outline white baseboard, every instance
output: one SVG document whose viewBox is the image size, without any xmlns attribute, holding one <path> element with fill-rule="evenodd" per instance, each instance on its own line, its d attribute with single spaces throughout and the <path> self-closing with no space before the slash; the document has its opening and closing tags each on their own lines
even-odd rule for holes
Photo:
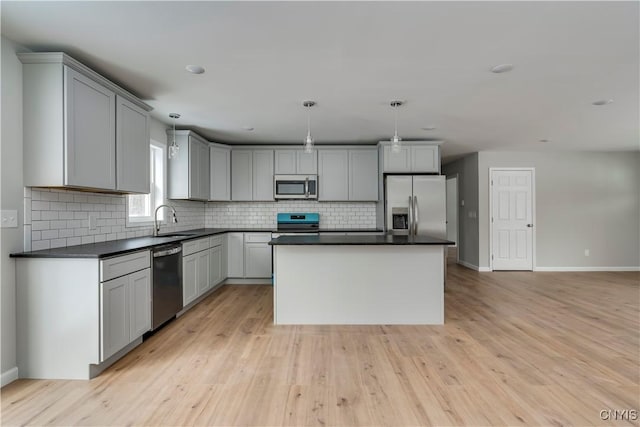
<svg viewBox="0 0 640 427">
<path fill-rule="evenodd" d="M 254 278 L 256 279 L 248 278 L 229 278 L 223 283 L 229 285 L 272 285 L 272 280 L 269 278 Z"/>
<path fill-rule="evenodd" d="M 626 267 L 543 267 L 539 266 L 534 269 L 534 271 L 545 272 L 635 272 L 640 271 L 640 266 Z"/>
<path fill-rule="evenodd" d="M 0 387 L 3 387 L 8 384 L 18 379 L 19 378 L 18 373 L 18 367 L 14 367 L 1 374 L 0 383 Z"/>
<path fill-rule="evenodd" d="M 492 270 L 488 267 L 479 267 L 475 265 L 462 260 L 458 260 L 457 263 L 465 267 L 476 271 L 483 272 L 491 272 Z"/>
</svg>

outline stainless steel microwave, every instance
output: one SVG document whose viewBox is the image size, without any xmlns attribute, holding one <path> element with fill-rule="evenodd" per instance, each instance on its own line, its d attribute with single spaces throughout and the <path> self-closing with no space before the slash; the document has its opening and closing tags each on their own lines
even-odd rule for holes
<svg viewBox="0 0 640 427">
<path fill-rule="evenodd" d="M 276 199 L 318 199 L 318 182 L 317 175 L 274 175 L 274 194 Z"/>
</svg>

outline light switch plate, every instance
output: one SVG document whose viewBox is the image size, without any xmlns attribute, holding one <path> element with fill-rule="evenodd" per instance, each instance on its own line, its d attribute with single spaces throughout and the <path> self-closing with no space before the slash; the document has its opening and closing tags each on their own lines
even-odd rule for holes
<svg viewBox="0 0 640 427">
<path fill-rule="evenodd" d="M 18 210 L 2 210 L 0 215 L 1 221 L 1 228 L 18 228 Z"/>
</svg>

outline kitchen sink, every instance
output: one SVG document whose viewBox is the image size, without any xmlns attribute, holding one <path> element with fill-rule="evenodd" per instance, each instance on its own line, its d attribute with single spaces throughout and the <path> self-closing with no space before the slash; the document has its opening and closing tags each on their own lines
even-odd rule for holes
<svg viewBox="0 0 640 427">
<path fill-rule="evenodd" d="M 160 238 L 165 237 L 191 237 L 196 235 L 196 233 L 171 233 L 167 234 L 164 234 L 156 236 L 153 237 L 156 237 Z"/>
</svg>

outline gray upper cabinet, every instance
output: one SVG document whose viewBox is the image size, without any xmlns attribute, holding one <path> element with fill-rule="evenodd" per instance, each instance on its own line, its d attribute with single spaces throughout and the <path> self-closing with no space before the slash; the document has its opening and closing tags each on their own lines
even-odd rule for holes
<svg viewBox="0 0 640 427">
<path fill-rule="evenodd" d="M 116 146 L 115 93 L 69 67 L 64 67 L 65 93 L 65 149 L 66 175 L 65 184 L 73 186 L 110 189 L 116 189 Z"/>
<path fill-rule="evenodd" d="M 209 200 L 216 201 L 227 201 L 231 200 L 231 177 L 230 173 L 231 169 L 231 149 L 220 145 L 212 144 L 209 149 L 210 151 L 210 195 Z"/>
<path fill-rule="evenodd" d="M 302 149 L 280 149 L 275 151 L 275 174 L 296 174 L 313 175 L 317 174 L 318 168 L 317 151 L 313 150 L 311 153 L 307 153 Z"/>
<path fill-rule="evenodd" d="M 388 141 L 381 141 L 383 157 L 383 173 L 440 173 L 440 150 L 439 145 L 442 143 L 438 141 L 414 142 L 416 141 L 403 142 L 398 152 L 393 151 Z"/>
<path fill-rule="evenodd" d="M 148 193 L 150 189 L 150 173 L 149 116 L 147 112 L 124 98 L 116 95 L 116 132 L 117 178 L 116 182 L 118 191 L 137 193 Z"/>
<path fill-rule="evenodd" d="M 318 156 L 319 180 L 319 201 L 378 201 L 378 148 L 337 149 L 320 149 Z"/>
<path fill-rule="evenodd" d="M 232 200 L 237 201 L 273 201 L 274 150 L 260 150 L 238 149 L 231 152 L 231 171 L 232 169 L 231 192 Z"/>
<path fill-rule="evenodd" d="M 253 183 L 253 160 L 252 151 L 248 150 L 232 150 L 231 155 L 231 169 L 232 173 L 231 186 L 231 192 L 232 200 L 237 201 L 251 201 L 253 197 L 253 193 L 252 189 Z"/>
<path fill-rule="evenodd" d="M 374 148 L 373 149 L 349 150 L 349 200 L 354 201 L 378 201 L 378 150 Z"/>
<path fill-rule="evenodd" d="M 319 180 L 318 185 L 319 189 L 318 200 L 323 201 L 345 201 L 349 199 L 348 188 L 348 150 L 334 149 L 336 150 L 321 150 L 318 156 Z"/>
<path fill-rule="evenodd" d="M 139 161 L 144 157 L 144 164 L 149 162 L 149 137 L 147 112 L 152 108 L 130 93 L 63 53 L 19 53 L 18 57 L 23 64 L 23 77 L 24 181 L 25 186 L 84 188 L 128 193 L 149 191 L 149 173 L 141 170 Z"/>
<path fill-rule="evenodd" d="M 198 135 L 191 131 L 176 131 L 175 136 L 176 140 L 176 144 L 180 147 L 176 156 L 168 160 L 168 198 L 173 199 L 200 200 L 209 200 L 209 162 L 210 156 L 208 142 Z M 171 144 L 174 134 L 172 130 L 167 130 L 168 144 Z"/>
<path fill-rule="evenodd" d="M 252 200 L 257 201 L 274 201 L 274 183 L 273 179 L 274 173 L 274 150 L 253 150 L 253 170 L 252 177 L 253 181 L 252 196 Z"/>
</svg>

